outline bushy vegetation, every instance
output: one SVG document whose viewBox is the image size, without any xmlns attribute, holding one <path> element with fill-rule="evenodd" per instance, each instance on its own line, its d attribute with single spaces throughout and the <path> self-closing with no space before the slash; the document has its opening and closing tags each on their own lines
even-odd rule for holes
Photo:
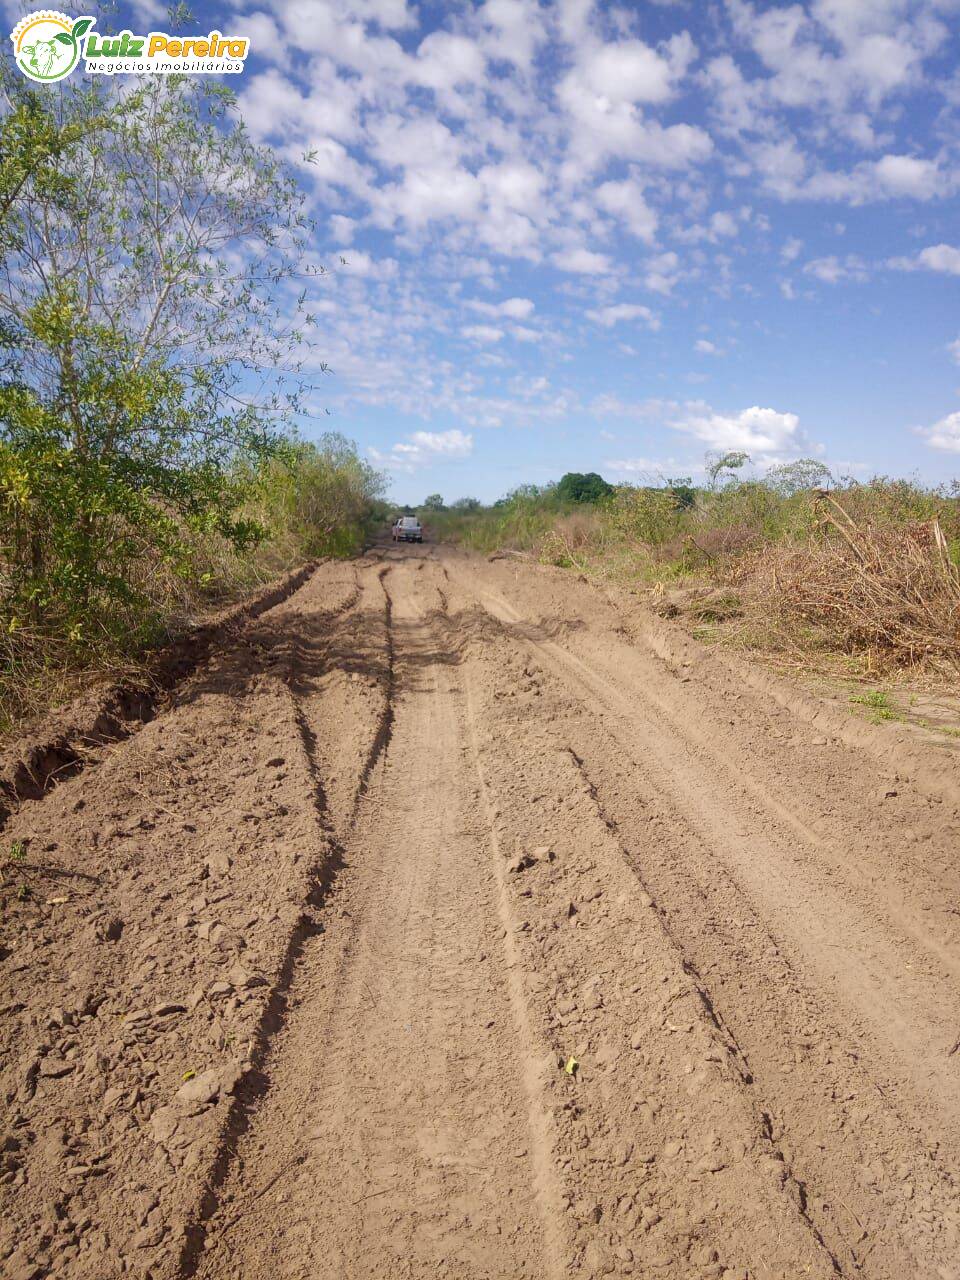
<svg viewBox="0 0 960 1280">
<path fill-rule="evenodd" d="M 312 359 L 308 298 L 302 259 L 310 226 L 294 176 L 269 150 L 255 146 L 233 114 L 230 94 L 201 77 L 149 77 L 122 89 L 94 77 L 38 90 L 6 64 L 0 71 L 0 639 L 0 710 L 56 671 L 123 660 L 162 635 L 199 601 L 228 595 L 261 576 L 312 554 L 347 554 L 358 546 L 383 483 L 342 436 L 326 436 L 316 445 L 297 440 L 291 425 L 312 387 L 298 359 Z"/>
<path fill-rule="evenodd" d="M 429 516 L 436 533 L 483 552 L 510 551 L 533 555 L 544 563 L 612 576 L 649 592 L 653 604 L 665 614 L 688 616 L 705 638 L 730 639 L 814 662 L 844 656 L 865 671 L 920 665 L 960 668 L 960 485 L 932 489 L 908 480 L 836 481 L 818 460 L 804 460 L 772 468 L 763 478 L 742 479 L 746 455 L 728 454 L 708 460 L 707 483 L 695 487 L 687 476 L 655 486 L 620 485 L 594 503 L 584 505 L 562 499 L 563 486 L 522 487 L 493 505 L 471 513 L 446 511 Z"/>
</svg>

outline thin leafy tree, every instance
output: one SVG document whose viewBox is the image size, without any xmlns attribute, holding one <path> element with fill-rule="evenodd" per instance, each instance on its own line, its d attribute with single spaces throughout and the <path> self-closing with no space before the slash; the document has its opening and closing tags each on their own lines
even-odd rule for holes
<svg viewBox="0 0 960 1280">
<path fill-rule="evenodd" d="M 306 389 L 298 364 L 288 353 L 308 350 L 306 292 L 297 271 L 309 228 L 296 179 L 270 152 L 255 145 L 233 114 L 230 93 L 197 77 L 150 77 L 123 87 L 67 83 L 39 94 L 9 69 L 0 80 L 4 109 L 0 168 L 0 473 L 8 627 L 21 616 L 84 645 L 142 639 L 141 624 L 150 620 L 151 572 L 190 576 L 196 539 L 213 534 L 242 550 L 264 532 L 244 511 L 258 465 L 287 448 L 285 424 Z"/>
</svg>

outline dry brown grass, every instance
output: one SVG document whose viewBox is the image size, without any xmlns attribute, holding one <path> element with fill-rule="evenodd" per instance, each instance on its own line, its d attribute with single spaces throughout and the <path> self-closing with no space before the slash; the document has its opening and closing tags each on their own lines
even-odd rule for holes
<svg viewBox="0 0 960 1280">
<path fill-rule="evenodd" d="M 841 652 L 865 654 L 877 669 L 929 665 L 960 669 L 960 574 L 950 558 L 944 537 L 937 520 L 900 525 L 857 522 L 827 493 L 819 501 L 820 522 L 813 536 L 799 544 L 773 544 L 740 559 L 732 568 L 728 579 L 741 593 L 749 613 L 774 625 L 785 645 L 798 648 L 813 642 Z"/>
<path fill-rule="evenodd" d="M 605 529 L 599 514 L 593 508 L 558 516 L 551 527 L 540 540 L 537 551 L 540 562 L 565 567 L 574 567 L 582 571 L 587 567 L 591 558 L 602 551 Z"/>
</svg>

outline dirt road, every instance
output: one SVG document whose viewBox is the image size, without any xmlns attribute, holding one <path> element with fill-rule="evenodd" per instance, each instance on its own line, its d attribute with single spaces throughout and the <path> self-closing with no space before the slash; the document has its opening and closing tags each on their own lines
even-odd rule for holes
<svg viewBox="0 0 960 1280">
<path fill-rule="evenodd" d="M 66 779 L 22 803 L 6 824 L 1 960 L 6 1118 L 0 1137 L 2 1276 L 238 1280 L 553 1280 L 564 1275 L 791 1280 L 837 1276 L 870 1280 L 960 1280 L 960 820 L 956 782 L 934 750 L 890 752 L 828 716 L 567 573 L 420 546 L 378 549 L 354 564 L 327 564 L 222 645 L 120 741 L 92 745 Z"/>
</svg>

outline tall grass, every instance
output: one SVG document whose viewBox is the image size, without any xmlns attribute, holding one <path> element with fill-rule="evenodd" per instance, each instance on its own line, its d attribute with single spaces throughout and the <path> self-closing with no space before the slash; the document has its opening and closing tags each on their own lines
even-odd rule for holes
<svg viewBox="0 0 960 1280">
<path fill-rule="evenodd" d="M 565 510 L 548 497 L 520 495 L 500 505 L 469 512 L 452 510 L 423 513 L 421 519 L 437 538 L 456 542 L 470 549 L 486 553 L 498 550 L 530 551 L 538 547 Z"/>
<path fill-rule="evenodd" d="M 871 670 L 923 666 L 960 669 L 960 490 L 957 485 L 932 489 L 914 481 L 877 477 L 866 483 L 849 482 L 825 490 L 785 484 L 782 469 L 765 479 L 730 482 L 688 493 L 667 487 L 621 485 L 600 504 L 561 508 L 550 494 L 523 495 L 475 513 L 443 513 L 436 523 L 437 533 L 479 550 L 514 549 L 546 563 L 614 577 L 648 590 L 660 611 L 712 625 L 717 636 L 815 661 L 832 656 L 855 658 Z"/>
<path fill-rule="evenodd" d="M 135 525 L 118 530 L 130 549 L 122 569 L 127 589 L 122 600 L 103 600 L 91 594 L 80 635 L 56 606 L 55 592 L 44 592 L 50 601 L 42 611 L 26 609 L 11 559 L 10 508 L 0 504 L 0 734 L 8 734 L 29 717 L 63 700 L 91 680 L 136 666 L 144 651 L 172 637 L 215 607 L 235 601 L 258 586 L 313 557 L 354 555 L 385 517 L 380 499 L 385 479 L 361 459 L 351 441 L 331 433 L 315 443 L 293 441 L 283 455 L 237 477 L 249 496 L 242 516 L 253 534 L 242 546 L 212 528 L 182 522 L 177 526 L 178 556 L 165 558 L 147 538 L 138 544 Z"/>
</svg>

